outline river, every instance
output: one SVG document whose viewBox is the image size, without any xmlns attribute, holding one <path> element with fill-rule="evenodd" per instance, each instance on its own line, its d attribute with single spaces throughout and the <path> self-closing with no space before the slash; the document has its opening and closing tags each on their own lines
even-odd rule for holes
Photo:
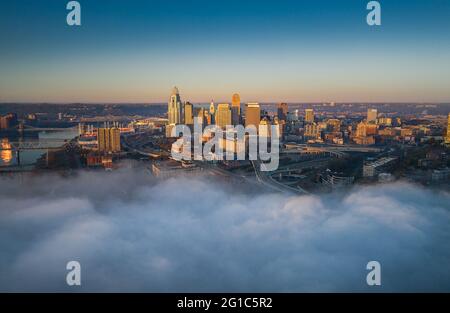
<svg viewBox="0 0 450 313">
<path fill-rule="evenodd" d="M 27 131 L 22 134 L 18 133 L 12 133 L 4 134 L 0 133 L 0 166 L 15 166 L 19 164 L 19 161 L 17 157 L 17 153 L 13 148 L 12 144 L 20 142 L 21 143 L 39 143 L 49 147 L 59 147 L 64 145 L 64 141 L 70 140 L 74 138 L 78 135 L 78 131 L 72 128 L 70 129 L 66 129 L 46 131 Z M 37 150 L 29 149 L 25 149 L 20 151 L 19 158 L 20 156 L 20 164 L 22 166 L 35 164 L 38 158 L 48 150 L 44 149 Z"/>
</svg>

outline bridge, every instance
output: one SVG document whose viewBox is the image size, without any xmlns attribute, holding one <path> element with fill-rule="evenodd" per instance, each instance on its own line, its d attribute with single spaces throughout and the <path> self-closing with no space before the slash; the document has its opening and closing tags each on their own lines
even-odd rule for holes
<svg viewBox="0 0 450 313">
<path fill-rule="evenodd" d="M 19 128 L 19 130 L 28 131 L 73 131 L 78 130 L 78 126 L 69 127 L 65 128 L 60 128 L 48 127 L 50 128 L 42 127 L 36 127 L 28 125 L 24 125 L 23 128 Z"/>
<path fill-rule="evenodd" d="M 56 150 L 61 148 L 65 144 L 70 141 L 64 140 L 42 140 L 40 141 L 9 142 L 0 146 L 0 151 L 4 150 L 9 151 L 34 150 Z"/>
<path fill-rule="evenodd" d="M 283 154 L 317 154 L 326 153 L 330 155 L 331 157 L 344 158 L 348 156 L 348 153 L 354 152 L 367 153 L 379 153 L 383 151 L 383 149 L 378 147 L 374 147 L 351 145 L 317 145 L 312 146 L 303 144 L 287 144 L 285 149 L 281 150 Z"/>
<path fill-rule="evenodd" d="M 320 154 L 331 156 L 329 157 L 344 158 L 348 156 L 348 154 L 341 150 L 337 149 L 331 149 L 315 147 L 298 147 L 300 148 L 289 149 L 285 149 L 281 151 L 281 154 L 289 155 L 290 154 L 312 155 L 322 155 Z"/>
<path fill-rule="evenodd" d="M 273 190 L 280 192 L 286 192 L 298 194 L 308 194 L 309 192 L 300 187 L 296 188 L 279 182 L 272 178 L 271 176 L 274 172 L 261 171 L 261 168 L 265 167 L 264 163 L 262 163 L 258 160 L 251 161 L 254 170 L 258 181 L 265 186 Z"/>
</svg>

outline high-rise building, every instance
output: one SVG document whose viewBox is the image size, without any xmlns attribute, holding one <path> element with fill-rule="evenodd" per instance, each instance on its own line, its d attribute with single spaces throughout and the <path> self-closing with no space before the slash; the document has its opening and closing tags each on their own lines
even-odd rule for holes
<svg viewBox="0 0 450 313">
<path fill-rule="evenodd" d="M 97 133 L 98 146 L 98 150 L 101 152 L 120 152 L 121 148 L 120 137 L 120 129 L 116 127 L 111 128 L 107 127 L 103 127 L 105 128 L 98 128 Z"/>
<path fill-rule="evenodd" d="M 305 109 L 305 122 L 308 123 L 313 123 L 314 121 L 314 113 L 313 109 Z"/>
<path fill-rule="evenodd" d="M 205 114 L 208 111 L 202 108 L 195 108 L 194 112 L 194 116 L 197 118 L 198 118 L 197 122 L 203 125 L 205 124 Z"/>
<path fill-rule="evenodd" d="M 261 119 L 258 129 L 259 131 L 259 135 L 263 137 L 270 137 L 270 133 L 271 129 L 270 121 L 265 117 Z"/>
<path fill-rule="evenodd" d="M 450 113 L 448 114 L 447 127 L 447 133 L 445 143 L 450 145 Z"/>
<path fill-rule="evenodd" d="M 240 123 L 240 113 L 239 115 L 240 110 L 239 108 L 231 106 L 231 119 L 232 125 L 239 125 Z"/>
<path fill-rule="evenodd" d="M 224 129 L 227 125 L 231 125 L 231 112 L 229 104 L 225 103 L 224 103 L 217 105 L 217 111 L 215 115 L 215 117 L 216 125 Z"/>
<path fill-rule="evenodd" d="M 341 121 L 338 119 L 328 119 L 326 125 L 327 123 L 327 130 L 333 132 L 339 132 L 341 127 Z"/>
<path fill-rule="evenodd" d="M 370 145 L 375 144 L 375 139 L 374 135 L 377 135 L 378 129 L 376 124 L 370 124 L 364 121 L 360 122 L 357 126 L 356 132 L 356 136 L 353 136 L 353 140 L 356 144 L 363 145 Z"/>
<path fill-rule="evenodd" d="M 249 103 L 246 105 L 245 120 L 245 127 L 251 125 L 256 126 L 257 130 L 260 123 L 261 117 L 260 105 L 257 103 Z"/>
<path fill-rule="evenodd" d="M 315 123 L 314 122 L 306 125 L 305 124 L 305 129 L 304 134 L 307 139 L 319 139 L 321 134 L 319 126 Z"/>
<path fill-rule="evenodd" d="M 283 137 L 284 133 L 284 128 L 286 121 L 282 120 L 279 120 L 278 117 L 274 117 L 273 121 L 273 125 L 275 125 L 277 130 L 277 134 L 280 139 Z"/>
<path fill-rule="evenodd" d="M 207 125 L 211 125 L 212 123 L 212 117 L 209 112 L 208 110 L 203 110 L 203 117 L 205 126 Z"/>
<path fill-rule="evenodd" d="M 213 99 L 210 103 L 209 112 L 211 115 L 215 115 L 215 105 Z"/>
<path fill-rule="evenodd" d="M 287 103 L 279 103 L 277 109 L 277 115 L 279 120 L 283 120 L 286 121 L 287 119 L 288 107 Z"/>
<path fill-rule="evenodd" d="M 187 125 L 192 125 L 194 124 L 193 119 L 193 104 L 189 103 L 191 102 L 186 102 L 184 106 L 184 123 Z"/>
<path fill-rule="evenodd" d="M 378 109 L 373 109 L 369 108 L 367 112 L 367 122 L 369 123 L 376 124 L 377 120 L 377 115 L 378 117 L 377 110 Z"/>
<path fill-rule="evenodd" d="M 240 107 L 241 103 L 240 100 L 240 96 L 238 93 L 234 93 L 232 97 L 231 114 L 232 112 L 232 123 L 233 125 L 237 125 L 240 124 L 241 111 Z"/>
<path fill-rule="evenodd" d="M 369 136 L 376 135 L 378 129 L 376 125 L 370 124 L 364 122 L 360 122 L 357 126 L 356 135 L 359 137 L 364 137 Z"/>
<path fill-rule="evenodd" d="M 168 123 L 171 124 L 179 124 L 183 123 L 183 109 L 181 99 L 179 93 L 178 87 L 174 87 L 169 101 L 168 104 Z"/>
<path fill-rule="evenodd" d="M 211 124 L 215 124 L 215 110 L 216 112 L 214 102 L 215 101 L 211 100 L 209 111 L 210 118 L 211 120 Z"/>
</svg>

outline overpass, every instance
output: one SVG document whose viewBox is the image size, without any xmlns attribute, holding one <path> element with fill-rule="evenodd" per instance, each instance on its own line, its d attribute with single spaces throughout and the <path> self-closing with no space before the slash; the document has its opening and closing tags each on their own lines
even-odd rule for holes
<svg viewBox="0 0 450 313">
<path fill-rule="evenodd" d="M 300 187 L 297 188 L 283 184 L 273 179 L 271 176 L 272 173 L 275 173 L 275 171 L 271 172 L 265 172 L 260 170 L 261 166 L 263 169 L 265 165 L 258 160 L 251 161 L 254 170 L 258 181 L 265 186 L 273 190 L 280 192 L 288 192 L 298 194 L 308 194 L 308 192 Z"/>
<path fill-rule="evenodd" d="M 312 155 L 322 155 L 320 154 L 331 156 L 329 157 L 344 158 L 348 156 L 348 154 L 341 150 L 337 149 L 331 149 L 315 147 L 297 147 L 299 148 L 289 149 L 284 149 L 279 153 L 287 155 L 291 154 Z"/>
<path fill-rule="evenodd" d="M 383 151 L 383 149 L 378 147 L 374 147 L 354 145 L 332 145 L 328 144 L 324 145 L 317 145 L 295 144 L 286 144 L 286 148 L 281 153 L 290 154 L 300 153 L 303 154 L 312 154 L 329 153 L 333 156 L 339 158 L 348 156 L 349 152 L 374 153 L 378 153 Z"/>
</svg>

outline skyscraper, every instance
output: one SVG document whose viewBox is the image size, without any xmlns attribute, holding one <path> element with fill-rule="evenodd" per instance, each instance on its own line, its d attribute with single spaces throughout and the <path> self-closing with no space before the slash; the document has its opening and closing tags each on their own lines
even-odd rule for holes
<svg viewBox="0 0 450 313">
<path fill-rule="evenodd" d="M 270 121 L 266 118 L 268 117 L 263 117 L 265 118 L 262 118 L 258 127 L 259 133 L 260 136 L 265 137 L 270 137 L 271 128 Z"/>
<path fill-rule="evenodd" d="M 305 109 L 305 122 L 308 123 L 313 123 L 314 121 L 314 113 L 313 109 Z"/>
<path fill-rule="evenodd" d="M 373 109 L 369 108 L 367 112 L 367 122 L 369 123 L 376 124 L 377 120 L 377 109 Z"/>
<path fill-rule="evenodd" d="M 450 145 L 450 113 L 448 114 L 447 127 L 447 133 L 445 143 Z"/>
<path fill-rule="evenodd" d="M 279 103 L 277 109 L 277 115 L 279 120 L 283 120 L 286 121 L 287 117 L 288 110 L 288 106 L 287 103 Z"/>
<path fill-rule="evenodd" d="M 215 107 L 214 102 L 215 101 L 211 100 L 209 111 L 210 118 L 211 120 L 211 124 L 215 124 Z"/>
<path fill-rule="evenodd" d="M 232 117 L 232 123 L 233 125 L 237 125 L 240 124 L 241 109 L 240 108 L 241 103 L 240 100 L 240 96 L 238 93 L 234 93 L 232 97 L 232 103 L 231 107 Z"/>
<path fill-rule="evenodd" d="M 168 123 L 171 124 L 180 124 L 184 121 L 182 121 L 183 117 L 183 110 L 178 88 L 174 87 L 169 101 L 168 104 Z"/>
<path fill-rule="evenodd" d="M 227 125 L 231 125 L 231 112 L 229 104 L 225 103 L 224 104 L 220 104 L 218 105 L 216 115 L 215 114 L 216 125 L 224 129 Z"/>
<path fill-rule="evenodd" d="M 307 139 L 319 139 L 321 134 L 319 126 L 315 123 L 313 122 L 306 125 L 305 128 L 304 134 Z"/>
<path fill-rule="evenodd" d="M 194 113 L 195 117 L 199 118 L 198 119 L 198 122 L 203 125 L 205 124 L 205 116 L 206 110 L 205 110 L 202 108 L 195 108 Z"/>
<path fill-rule="evenodd" d="M 121 148 L 120 139 L 120 129 L 116 127 L 111 128 L 107 127 L 103 128 L 98 128 L 97 133 L 98 146 L 98 150 L 101 152 L 120 152 Z"/>
<path fill-rule="evenodd" d="M 186 102 L 184 106 L 184 123 L 187 125 L 192 125 L 194 124 L 193 119 L 193 106 L 190 102 Z"/>
<path fill-rule="evenodd" d="M 260 114 L 261 116 L 260 109 L 260 105 L 257 103 L 249 103 L 246 105 L 245 120 L 245 127 L 252 125 L 254 126 L 258 129 L 260 122 Z"/>
<path fill-rule="evenodd" d="M 212 123 L 211 116 L 209 112 L 209 110 L 203 110 L 202 108 L 203 112 L 203 118 L 205 126 L 207 125 L 211 125 Z"/>
</svg>

